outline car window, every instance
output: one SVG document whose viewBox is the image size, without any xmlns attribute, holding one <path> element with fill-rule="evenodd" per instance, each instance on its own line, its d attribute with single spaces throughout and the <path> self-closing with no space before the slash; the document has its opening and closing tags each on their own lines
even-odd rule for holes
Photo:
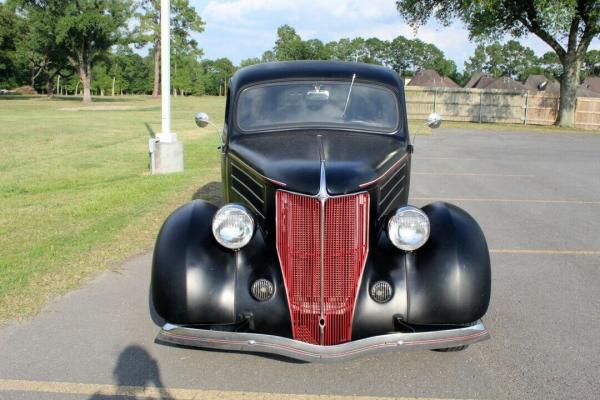
<svg viewBox="0 0 600 400">
<path fill-rule="evenodd" d="M 393 91 L 380 85 L 353 82 L 311 81 L 272 83 L 252 86 L 243 90 L 237 103 L 237 124 L 243 131 L 252 132 L 282 128 L 309 127 L 334 127 L 369 130 L 380 132 L 392 132 L 397 129 L 399 120 L 397 98 Z"/>
</svg>

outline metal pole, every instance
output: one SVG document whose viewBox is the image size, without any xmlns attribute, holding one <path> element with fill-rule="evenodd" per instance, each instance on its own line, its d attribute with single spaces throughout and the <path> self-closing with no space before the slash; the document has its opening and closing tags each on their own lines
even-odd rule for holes
<svg viewBox="0 0 600 400">
<path fill-rule="evenodd" d="M 176 135 L 171 132 L 171 95 L 170 91 L 171 87 L 170 80 L 171 75 L 170 70 L 170 0 L 161 0 L 161 88 L 162 110 L 162 129 L 159 137 L 159 141 L 168 143 L 177 141 Z"/>
<path fill-rule="evenodd" d="M 526 91 L 524 97 L 525 95 L 524 110 L 524 119 L 523 117 L 524 122 L 523 122 L 525 126 L 527 124 L 528 110 L 528 91 Z"/>
</svg>

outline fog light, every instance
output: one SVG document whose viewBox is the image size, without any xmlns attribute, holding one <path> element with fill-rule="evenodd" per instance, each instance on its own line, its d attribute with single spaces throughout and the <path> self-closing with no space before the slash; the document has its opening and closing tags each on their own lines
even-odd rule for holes
<svg viewBox="0 0 600 400">
<path fill-rule="evenodd" d="M 252 284 L 251 289 L 252 296 L 258 301 L 267 301 L 273 296 L 274 292 L 274 288 L 273 283 L 266 279 L 258 279 Z"/>
<path fill-rule="evenodd" d="M 370 294 L 373 300 L 379 303 L 384 303 L 389 302 L 391 298 L 393 293 L 391 285 L 385 281 L 377 281 L 371 286 Z"/>
</svg>

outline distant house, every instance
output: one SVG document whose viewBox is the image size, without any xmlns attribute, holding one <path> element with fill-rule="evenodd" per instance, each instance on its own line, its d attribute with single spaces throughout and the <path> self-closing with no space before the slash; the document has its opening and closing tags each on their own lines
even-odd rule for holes
<svg viewBox="0 0 600 400">
<path fill-rule="evenodd" d="M 545 76 L 540 74 L 533 74 L 535 75 L 530 75 L 524 83 L 527 90 L 534 91 L 540 91 L 551 94 L 560 94 L 560 83 L 554 79 Z"/>
<path fill-rule="evenodd" d="M 586 88 L 585 83 L 584 83 L 577 88 L 576 95 L 578 97 L 600 97 L 600 92 L 598 92 L 591 90 L 587 87 Z"/>
<path fill-rule="evenodd" d="M 600 76 L 589 76 L 583 81 L 582 85 L 584 88 L 594 92 L 596 92 L 600 94 Z"/>
<path fill-rule="evenodd" d="M 408 86 L 414 86 L 446 88 L 459 88 L 460 86 L 455 82 L 451 79 L 447 77 L 443 77 L 433 70 L 426 69 L 417 71 L 408 84 Z"/>
<path fill-rule="evenodd" d="M 465 85 L 464 88 L 472 88 L 481 89 L 486 88 L 490 84 L 494 82 L 496 78 L 486 74 L 479 73 L 475 73 Z"/>
<path fill-rule="evenodd" d="M 509 77 L 505 76 L 496 79 L 491 83 L 484 88 L 489 89 L 493 89 L 514 90 L 526 90 L 526 86 L 521 83 L 516 81 Z"/>
</svg>

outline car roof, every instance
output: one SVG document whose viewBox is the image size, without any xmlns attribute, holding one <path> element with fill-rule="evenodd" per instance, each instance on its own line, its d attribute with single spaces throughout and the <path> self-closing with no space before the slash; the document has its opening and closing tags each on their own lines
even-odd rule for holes
<svg viewBox="0 0 600 400">
<path fill-rule="evenodd" d="M 383 83 L 395 87 L 399 88 L 403 85 L 396 72 L 388 68 L 371 64 L 334 61 L 287 61 L 285 62 L 275 62 L 258 64 L 243 68 L 237 71 L 232 78 L 230 84 L 230 88 L 233 94 L 244 86 L 264 81 L 287 79 L 319 78 L 320 79 L 344 79 L 351 80 L 353 74 L 356 74 L 356 79 Z"/>
</svg>

